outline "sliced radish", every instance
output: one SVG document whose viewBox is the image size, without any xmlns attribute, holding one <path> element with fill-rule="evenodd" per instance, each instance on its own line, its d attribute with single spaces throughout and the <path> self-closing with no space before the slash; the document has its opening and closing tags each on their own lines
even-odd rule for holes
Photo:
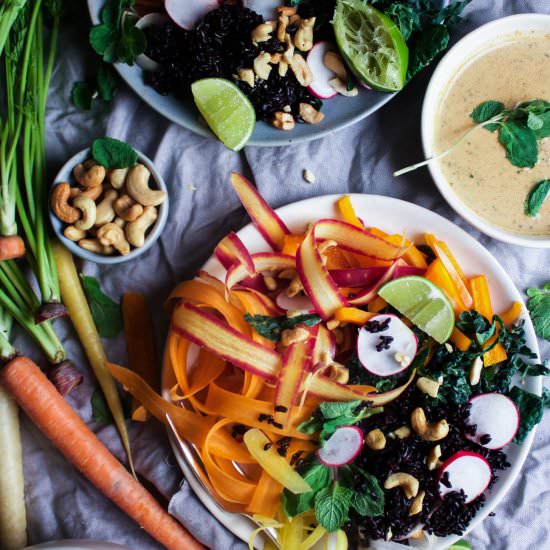
<svg viewBox="0 0 550 550">
<path fill-rule="evenodd" d="M 477 426 L 476 434 L 472 436 L 466 435 L 467 438 L 489 449 L 493 450 L 500 449 L 512 441 L 518 430 L 520 421 L 520 417 L 518 409 L 514 402 L 507 396 L 497 393 L 488 393 L 475 396 L 470 401 L 471 407 L 470 412 L 469 423 Z"/>
<path fill-rule="evenodd" d="M 302 295 L 298 295 L 293 297 L 289 297 L 285 289 L 278 294 L 276 300 L 276 304 L 282 309 L 286 311 L 301 311 L 308 313 L 315 312 L 315 308 L 308 296 Z"/>
<path fill-rule="evenodd" d="M 417 339 L 413 331 L 395 315 L 389 314 L 383 314 L 372 317 L 359 331 L 357 342 L 357 357 L 365 369 L 378 376 L 391 376 L 399 373 L 406 369 L 412 362 L 416 354 L 417 348 Z M 377 325 L 388 326 L 383 330 L 376 330 Z"/>
<path fill-rule="evenodd" d="M 220 6 L 217 0 L 194 0 L 190 1 L 174 0 L 165 0 L 165 9 L 169 17 L 179 26 L 186 30 L 190 30 L 194 28 L 197 23 L 209 12 Z"/>
<path fill-rule="evenodd" d="M 487 460 L 482 456 L 476 453 L 467 451 L 459 451 L 444 462 L 440 469 L 438 480 L 439 484 L 439 491 L 442 496 L 454 491 L 464 491 L 466 498 L 466 503 L 473 501 L 487 489 L 492 477 L 491 468 Z M 442 482 L 443 476 L 446 476 L 448 487 Z"/>
<path fill-rule="evenodd" d="M 276 12 L 277 8 L 283 5 L 283 0 L 243 0 L 243 6 L 259 14 L 266 20 L 272 20 L 276 19 Z"/>
<path fill-rule="evenodd" d="M 352 426 L 345 426 L 337 429 L 334 433 L 317 452 L 317 456 L 320 462 L 327 466 L 332 467 L 344 466 L 354 460 L 361 450 L 364 440 L 363 432 L 358 427 Z"/>
<path fill-rule="evenodd" d="M 313 46 L 307 57 L 307 62 L 313 74 L 313 80 L 308 87 L 309 91 L 315 96 L 322 99 L 328 99 L 336 96 L 338 94 L 328 82 L 334 77 L 334 73 L 325 65 L 324 60 L 325 53 L 328 51 L 336 51 L 335 45 L 327 41 L 320 41 Z"/>
</svg>

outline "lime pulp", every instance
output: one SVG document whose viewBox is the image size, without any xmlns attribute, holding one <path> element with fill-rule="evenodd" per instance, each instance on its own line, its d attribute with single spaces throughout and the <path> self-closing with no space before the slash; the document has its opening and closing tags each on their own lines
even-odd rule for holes
<svg viewBox="0 0 550 550">
<path fill-rule="evenodd" d="M 228 80 L 220 78 L 206 78 L 194 82 L 191 87 L 194 100 L 200 112 L 215 135 L 230 149 L 238 151 L 247 143 L 255 127 L 256 117 L 254 107 L 246 96 L 235 84 Z"/>
<path fill-rule="evenodd" d="M 393 92 L 401 90 L 404 86 L 408 67 L 409 51 L 403 36 L 395 23 L 385 15 L 362 0 L 337 0 L 333 23 L 336 39 L 341 53 L 356 76 L 366 84 L 375 89 L 382 91 Z"/>
<path fill-rule="evenodd" d="M 424 277 L 416 276 L 405 276 L 386 283 L 377 293 L 387 302 L 419 328 L 425 332 L 438 342 L 443 343 L 448 340 L 453 330 L 455 322 L 455 315 L 451 302 L 440 288 Z"/>
<path fill-rule="evenodd" d="M 446 549 L 448 550 L 472 550 L 472 546 L 470 543 L 463 539 L 461 539 L 455 543 L 451 546 Z"/>
</svg>

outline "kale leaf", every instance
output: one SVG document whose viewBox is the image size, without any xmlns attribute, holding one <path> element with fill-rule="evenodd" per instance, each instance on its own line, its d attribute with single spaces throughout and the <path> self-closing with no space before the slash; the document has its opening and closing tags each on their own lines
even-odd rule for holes
<svg viewBox="0 0 550 550">
<path fill-rule="evenodd" d="M 550 280 L 541 289 L 535 288 L 528 288 L 526 292 L 529 298 L 527 304 L 532 321 L 537 335 L 546 340 L 550 341 Z"/>
<path fill-rule="evenodd" d="M 311 328 L 321 322 L 321 317 L 315 314 L 308 314 L 298 315 L 290 318 L 285 316 L 275 317 L 260 315 L 251 315 L 247 313 L 244 317 L 245 321 L 251 325 L 260 335 L 272 341 L 277 342 L 280 340 L 282 332 L 285 330 L 294 328 L 299 325 L 305 325 Z"/>
</svg>

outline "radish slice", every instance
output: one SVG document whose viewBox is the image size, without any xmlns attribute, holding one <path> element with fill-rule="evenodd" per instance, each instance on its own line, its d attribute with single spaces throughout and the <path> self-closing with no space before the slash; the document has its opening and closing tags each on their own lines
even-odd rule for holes
<svg viewBox="0 0 550 550">
<path fill-rule="evenodd" d="M 286 311 L 301 311 L 307 313 L 315 313 L 315 308 L 308 296 L 302 295 L 298 295 L 293 297 L 289 297 L 286 290 L 282 290 L 278 295 L 276 299 L 276 304 L 282 309 Z"/>
<path fill-rule="evenodd" d="M 417 339 L 413 331 L 395 315 L 389 314 L 382 314 L 373 317 L 360 329 L 357 340 L 357 357 L 365 369 L 378 376 L 391 376 L 403 372 L 412 362 L 417 352 Z M 377 323 L 380 327 L 387 325 L 386 330 L 376 330 Z"/>
<path fill-rule="evenodd" d="M 352 426 L 345 426 L 337 429 L 334 433 L 317 452 L 317 456 L 320 462 L 325 465 L 331 467 L 337 467 L 346 465 L 355 459 L 360 452 L 363 445 L 364 439 L 363 433 L 358 427 Z"/>
<path fill-rule="evenodd" d="M 197 23 L 209 12 L 220 6 L 217 0 L 194 0 L 190 1 L 174 0 L 165 0 L 164 4 L 166 12 L 176 25 L 186 30 L 190 30 L 194 28 Z"/>
<path fill-rule="evenodd" d="M 442 496 L 451 492 L 463 490 L 466 496 L 466 503 L 470 503 L 474 500 L 486 490 L 491 480 L 492 475 L 491 468 L 487 460 L 482 456 L 476 453 L 467 451 L 459 451 L 446 460 L 441 467 L 439 474 L 439 491 Z M 442 483 L 442 478 L 446 473 L 449 487 Z"/>
<path fill-rule="evenodd" d="M 475 396 L 470 401 L 471 407 L 470 412 L 469 423 L 478 427 L 474 436 L 466 435 L 467 438 L 489 449 L 493 450 L 500 449 L 512 441 L 518 431 L 520 420 L 519 412 L 514 402 L 507 396 L 497 393 L 489 393 Z"/>
<path fill-rule="evenodd" d="M 327 51 L 336 51 L 336 47 L 331 43 L 327 41 L 320 41 L 313 46 L 307 57 L 307 62 L 313 74 L 313 79 L 308 89 L 316 98 L 327 99 L 337 96 L 337 92 L 328 82 L 334 78 L 334 73 L 324 64 L 324 56 Z"/>
<path fill-rule="evenodd" d="M 161 26 L 170 20 L 164 13 L 149 13 L 140 18 L 136 23 L 136 27 L 143 30 L 151 26 Z M 136 64 L 141 68 L 146 71 L 152 72 L 157 71 L 160 67 L 159 63 L 143 53 L 136 57 Z"/>
<path fill-rule="evenodd" d="M 259 14 L 266 20 L 272 20 L 276 19 L 276 11 L 278 7 L 283 5 L 282 0 L 243 0 L 243 6 Z"/>
</svg>

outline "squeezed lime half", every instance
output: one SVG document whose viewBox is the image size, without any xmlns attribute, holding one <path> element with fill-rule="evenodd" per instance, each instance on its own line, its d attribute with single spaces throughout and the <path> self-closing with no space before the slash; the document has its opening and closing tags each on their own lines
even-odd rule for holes
<svg viewBox="0 0 550 550">
<path fill-rule="evenodd" d="M 370 87 L 382 91 L 393 92 L 401 90 L 404 86 L 408 67 L 409 52 L 405 41 L 397 25 L 385 15 L 361 0 L 337 0 L 333 23 L 336 39 L 341 53 L 350 67 L 357 77 Z"/>
<path fill-rule="evenodd" d="M 386 301 L 419 328 L 425 332 L 438 342 L 443 343 L 449 339 L 455 324 L 455 315 L 451 302 L 440 288 L 424 277 L 416 276 L 405 276 L 386 283 L 377 293 Z"/>
<path fill-rule="evenodd" d="M 194 82 L 191 87 L 194 100 L 200 112 L 215 135 L 230 149 L 238 151 L 247 143 L 255 127 L 256 117 L 254 107 L 246 96 L 235 84 L 228 80 L 220 78 L 206 78 Z"/>
</svg>

